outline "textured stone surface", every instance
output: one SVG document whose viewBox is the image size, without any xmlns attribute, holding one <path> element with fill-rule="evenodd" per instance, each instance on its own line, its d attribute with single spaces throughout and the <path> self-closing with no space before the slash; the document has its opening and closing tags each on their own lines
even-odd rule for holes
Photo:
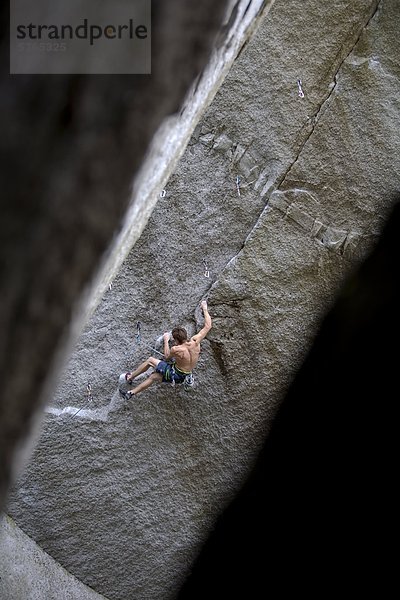
<svg viewBox="0 0 400 600">
<path fill-rule="evenodd" d="M 118 229 L 129 204 L 131 187 L 144 160 L 151 141 L 165 117 L 182 109 L 184 97 L 207 61 L 225 12 L 225 2 L 190 5 L 181 0 L 154 0 L 152 4 L 152 76 L 71 76 L 9 76 L 8 52 L 3 52 L 0 64 L 1 90 L 0 98 L 2 129 L 0 152 L 2 157 L 1 186 L 2 191 L 0 288 L 0 370 L 2 385 L 0 400 L 0 505 L 2 505 L 20 451 L 53 381 L 55 364 L 66 352 L 66 338 L 73 339 L 81 323 L 78 317 L 81 297 Z M 134 193 L 130 201 L 141 208 L 141 219 L 137 218 L 132 229 L 138 235 L 148 216 L 148 195 L 138 199 Z M 0 42 L 6 47 L 8 43 L 7 30 L 0 28 Z M 219 41 L 223 45 L 230 32 L 228 26 Z M 4 20 L 8 22 L 8 7 L 4 4 Z"/>
<path fill-rule="evenodd" d="M 84 312 L 86 320 L 97 306 L 104 292 L 119 270 L 122 263 L 142 232 L 152 211 L 160 196 L 166 193 L 164 187 L 185 149 L 194 129 L 203 113 L 214 97 L 237 55 L 257 27 L 259 23 L 267 14 L 274 0 L 255 0 L 249 4 L 244 0 L 230 0 L 224 21 L 209 60 L 187 95 L 179 113 L 168 118 L 153 139 L 145 162 L 135 183 L 133 193 L 134 201 L 127 212 L 122 229 L 115 238 L 108 255 L 91 286 Z"/>
<path fill-rule="evenodd" d="M 397 420 L 398 407 L 392 393 L 397 387 L 398 356 L 390 342 L 400 336 L 398 269 L 400 261 L 400 204 L 398 201 L 373 251 L 347 279 L 333 306 L 324 319 L 310 350 L 286 393 L 256 462 L 245 484 L 218 520 L 178 598 L 182 600 L 261 598 L 268 597 L 341 597 L 344 588 L 352 596 L 390 597 L 397 581 L 396 559 L 390 539 L 395 539 L 399 500 L 397 480 L 399 446 Z"/>
<path fill-rule="evenodd" d="M 2 516 L 0 520 L 0 542 L 2 551 L 0 553 L 0 599 L 5 600 L 108 600 L 103 596 L 98 594 L 77 580 L 50 557 L 32 540 L 17 527 L 10 517 Z"/>
<path fill-rule="evenodd" d="M 399 40 L 395 33 L 399 7 L 394 0 L 325 3 L 317 0 L 306 0 L 300 13 L 297 2 L 276 2 L 254 38 L 238 58 L 203 120 L 199 123 L 144 232 L 102 300 L 80 340 L 49 407 L 41 439 L 31 463 L 15 491 L 9 508 L 19 524 L 72 573 L 110 598 L 167 598 L 173 596 L 216 518 L 248 473 L 285 391 L 311 343 L 317 327 L 344 276 L 373 245 L 391 202 L 391 194 L 400 185 Z M 207 294 L 214 327 L 207 338 L 196 374 L 196 389 L 191 395 L 163 386 L 152 388 L 125 406 L 116 390 L 118 375 L 145 358 L 160 334 L 180 322 L 192 332 L 201 322 L 196 305 Z M 135 342 L 136 322 L 141 321 L 141 341 Z M 300 77 L 305 97 L 299 98 L 297 81 Z M 87 398 L 87 382 L 91 383 L 92 399 Z M 211 278 L 203 276 L 207 266 Z"/>
</svg>

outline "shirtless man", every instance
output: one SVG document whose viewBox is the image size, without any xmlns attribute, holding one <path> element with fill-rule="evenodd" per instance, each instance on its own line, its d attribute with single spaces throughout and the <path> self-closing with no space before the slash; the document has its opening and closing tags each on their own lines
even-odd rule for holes
<svg viewBox="0 0 400 600">
<path fill-rule="evenodd" d="M 160 360 L 151 356 L 134 371 L 126 374 L 126 382 L 131 383 L 139 375 L 151 367 L 155 367 L 155 372 L 147 379 L 132 390 L 125 393 L 125 397 L 128 399 L 146 389 L 154 383 L 163 381 L 170 383 L 174 380 L 177 383 L 183 383 L 186 377 L 191 374 L 198 362 L 200 351 L 200 343 L 205 337 L 212 327 L 212 322 L 208 310 L 206 301 L 202 301 L 201 306 L 204 316 L 205 322 L 203 328 L 189 340 L 186 330 L 181 327 L 177 327 L 172 330 L 172 336 L 176 344 L 170 348 L 169 343 L 170 333 L 165 333 L 163 337 L 164 347 L 164 355 L 166 360 Z M 176 359 L 173 365 L 167 360 Z"/>
</svg>

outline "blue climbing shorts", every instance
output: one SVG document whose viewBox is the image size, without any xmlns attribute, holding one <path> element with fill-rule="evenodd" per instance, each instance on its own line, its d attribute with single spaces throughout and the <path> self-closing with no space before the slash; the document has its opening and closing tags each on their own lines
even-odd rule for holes
<svg viewBox="0 0 400 600">
<path fill-rule="evenodd" d="M 173 380 L 176 384 L 183 383 L 188 373 L 182 372 L 175 366 L 165 361 L 161 360 L 156 368 L 156 372 L 161 374 L 163 378 L 163 382 L 172 383 Z"/>
</svg>

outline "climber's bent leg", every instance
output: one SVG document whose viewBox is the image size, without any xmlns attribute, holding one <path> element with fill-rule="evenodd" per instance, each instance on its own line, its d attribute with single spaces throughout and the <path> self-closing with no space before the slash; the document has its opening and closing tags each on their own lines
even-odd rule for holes
<svg viewBox="0 0 400 600">
<path fill-rule="evenodd" d="M 128 392 L 129 396 L 137 395 L 137 394 L 151 386 L 154 383 L 160 382 L 162 381 L 162 377 L 163 376 L 158 373 L 154 373 L 148 377 L 144 382 L 140 384 L 132 390 Z"/>
<path fill-rule="evenodd" d="M 145 361 L 134 371 L 127 376 L 126 379 L 130 383 L 134 378 L 143 373 L 149 369 L 149 367 L 154 367 L 155 369 L 160 361 L 160 360 L 155 358 L 151 356 Z"/>
</svg>

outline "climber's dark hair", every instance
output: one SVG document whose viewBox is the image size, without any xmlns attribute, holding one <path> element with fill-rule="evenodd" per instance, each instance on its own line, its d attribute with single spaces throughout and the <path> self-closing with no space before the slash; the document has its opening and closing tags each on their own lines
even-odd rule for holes
<svg viewBox="0 0 400 600">
<path fill-rule="evenodd" d="M 181 344 L 188 340 L 188 335 L 186 330 L 182 327 L 176 327 L 172 329 L 172 336 L 176 342 L 177 341 L 180 345 Z"/>
</svg>

